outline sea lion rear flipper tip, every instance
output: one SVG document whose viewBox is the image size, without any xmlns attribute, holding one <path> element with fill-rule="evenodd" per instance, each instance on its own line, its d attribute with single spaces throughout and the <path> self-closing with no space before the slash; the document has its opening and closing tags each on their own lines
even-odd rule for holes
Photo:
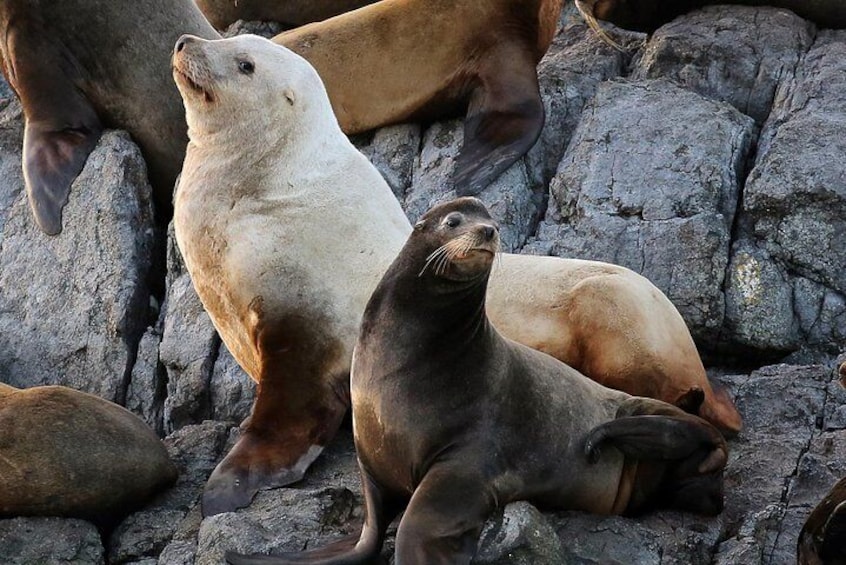
<svg viewBox="0 0 846 565">
<path fill-rule="evenodd" d="M 62 211 L 68 199 L 72 183 L 82 170 L 88 157 L 96 145 L 102 132 L 102 127 L 96 117 L 87 124 L 78 127 L 54 131 L 28 123 L 25 129 L 23 156 L 23 169 L 30 205 L 38 225 L 47 235 L 58 235 L 62 230 Z"/>
<path fill-rule="evenodd" d="M 532 76 L 521 81 L 519 73 L 508 77 L 510 81 L 518 84 L 492 85 L 475 93 L 468 109 L 464 124 L 464 142 L 455 163 L 454 184 L 457 196 L 476 196 L 503 172 L 531 149 L 540 135 L 545 119 L 544 109 L 538 88 L 534 67 L 531 66 Z M 506 79 L 497 77 L 498 82 Z M 501 93 L 507 91 L 507 95 Z"/>
</svg>

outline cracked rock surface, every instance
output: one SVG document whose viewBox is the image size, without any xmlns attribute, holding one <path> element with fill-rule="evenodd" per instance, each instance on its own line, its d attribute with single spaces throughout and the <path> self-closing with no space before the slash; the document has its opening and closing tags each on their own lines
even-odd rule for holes
<svg viewBox="0 0 846 565">
<path fill-rule="evenodd" d="M 822 30 L 785 10 L 715 5 L 669 22 L 628 54 L 601 43 L 568 8 L 552 48 L 537 68 L 547 121 L 537 145 L 480 195 L 503 226 L 504 248 L 512 251 L 617 261 L 647 276 L 673 300 L 691 329 L 715 379 L 724 383 L 745 420 L 745 430 L 729 443 L 725 511 L 716 518 L 661 511 L 634 518 L 596 516 L 575 512 L 542 512 L 527 503 L 511 504 L 490 519 L 480 539 L 476 563 L 628 563 L 777 564 L 794 562 L 795 541 L 804 518 L 846 470 L 846 396 L 834 368 L 846 359 L 846 287 L 844 281 L 846 223 L 846 32 Z M 27 207 L 21 171 L 22 117 L 20 107 L 0 80 L 0 381 L 19 387 L 60 383 L 126 404 L 162 436 L 181 475 L 176 485 L 109 533 L 77 520 L 22 518 L 0 520 L 0 563 L 221 564 L 224 550 L 279 551 L 312 547 L 358 530 L 363 516 L 351 434 L 345 428 L 298 486 L 260 493 L 249 508 L 203 520 L 198 505 L 205 479 L 235 441 L 240 421 L 248 415 L 256 387 L 227 352 L 202 308 L 163 219 L 155 224 L 142 156 L 125 133 L 107 131 L 72 190 L 61 237 L 49 238 L 37 230 Z M 453 161 L 462 140 L 462 122 L 454 120 L 429 124 L 400 124 L 355 137 L 355 143 L 377 166 L 412 220 L 434 203 L 450 198 Z M 383 551 L 384 561 L 392 560 L 395 524 Z"/>
</svg>

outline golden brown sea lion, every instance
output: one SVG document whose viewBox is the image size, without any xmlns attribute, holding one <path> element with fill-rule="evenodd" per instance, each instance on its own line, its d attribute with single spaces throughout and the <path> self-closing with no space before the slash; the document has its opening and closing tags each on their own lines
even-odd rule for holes
<svg viewBox="0 0 846 565">
<path fill-rule="evenodd" d="M 124 408 L 93 395 L 60 386 L 45 386 L 19 390 L 0 383 L 0 517 L 33 515 L 78 517 L 90 520 L 102 526 L 109 526 L 147 501 L 157 492 L 173 483 L 177 473 L 161 441 L 141 419 Z"/>
<path fill-rule="evenodd" d="M 466 112 L 463 145 L 455 163 L 454 180 L 457 194 L 477 194 L 533 146 L 544 124 L 544 111 L 539 91 L 536 67 L 554 37 L 562 2 L 556 0 L 385 0 L 366 7 L 277 35 L 273 40 L 300 54 L 316 68 L 323 81 L 342 129 L 350 134 L 401 121 L 437 119 Z"/>
</svg>

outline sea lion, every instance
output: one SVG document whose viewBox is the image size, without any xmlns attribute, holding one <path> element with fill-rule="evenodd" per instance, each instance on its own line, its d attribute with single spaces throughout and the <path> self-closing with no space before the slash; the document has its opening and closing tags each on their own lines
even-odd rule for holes
<svg viewBox="0 0 846 565">
<path fill-rule="evenodd" d="M 325 19 L 372 3 L 376 0 L 196 0 L 197 5 L 213 26 L 221 31 L 239 19 L 249 21 L 272 21 L 291 26 L 297 26 Z"/>
<path fill-rule="evenodd" d="M 295 482 L 334 434 L 348 406 L 348 376 L 352 351 L 366 300 L 412 228 L 383 177 L 341 132 L 318 74 L 304 59 L 281 46 L 252 35 L 210 42 L 186 35 L 176 43 L 173 60 L 174 77 L 184 100 L 190 141 L 175 199 L 176 239 L 200 297 L 220 335 L 241 366 L 259 385 L 256 403 L 238 442 L 209 478 L 202 507 L 207 516 L 246 505 L 258 489 Z M 740 430 L 740 418 L 730 399 L 714 394 L 685 323 L 667 298 L 646 279 L 622 267 L 595 262 L 503 254 L 491 278 L 488 303 L 490 318 L 504 335 L 566 361 L 598 381 L 636 393 L 684 403 L 691 393 L 705 395 L 699 413 L 729 431 Z"/>
<path fill-rule="evenodd" d="M 128 130 L 140 147 L 148 165 L 159 214 L 168 218 L 173 187 L 187 143 L 184 113 L 167 68 L 173 42 L 184 32 L 210 38 L 219 37 L 191 0 L 91 1 L 4 0 L 0 2 L 1 70 L 22 103 L 25 119 L 23 170 L 31 208 L 42 231 L 52 235 L 62 232 L 61 215 L 72 185 L 106 126 Z"/>
<path fill-rule="evenodd" d="M 666 23 L 683 14 L 708 5 L 721 4 L 736 4 L 754 6 L 768 6 L 789 9 L 801 17 L 815 22 L 818 26 L 826 28 L 846 28 L 846 3 L 841 0 L 645 0 L 576 0 L 576 5 L 590 26 L 604 36 L 596 20 L 608 22 L 624 29 L 645 32 L 651 32 Z"/>
<path fill-rule="evenodd" d="M 96 396 L 60 386 L 43 386 L 20 390 L 0 383 L 0 516 L 56 516 L 77 517 L 93 521 L 102 526 L 113 526 L 124 516 L 145 503 L 155 494 L 175 481 L 177 472 L 160 440 L 142 420 L 124 408 Z"/>
<path fill-rule="evenodd" d="M 799 565 L 840 565 L 846 563 L 846 477 L 837 482 L 825 498 L 816 506 L 807 519 L 800 533 L 797 548 L 797 561 Z"/>
<path fill-rule="evenodd" d="M 544 124 L 544 108 L 540 97 L 536 67 L 555 36 L 562 0 L 383 0 L 364 8 L 289 31 L 272 38 L 307 59 L 321 76 L 343 131 L 351 134 L 402 121 L 438 119 L 465 112 L 464 141 L 455 163 L 454 184 L 458 195 L 477 194 L 533 146 Z"/>
<path fill-rule="evenodd" d="M 724 439 L 712 425 L 669 404 L 605 388 L 554 358 L 502 337 L 485 315 L 486 287 L 499 242 L 498 227 L 479 200 L 464 198 L 436 206 L 423 216 L 367 303 L 355 349 L 351 378 L 354 437 L 365 499 L 365 523 L 356 545 L 346 540 L 330 548 L 280 557 L 225 555 L 232 565 L 260 563 L 364 563 L 378 556 L 388 523 L 406 506 L 396 534 L 396 562 L 405 564 L 470 563 L 483 525 L 495 508 L 522 499 L 546 508 L 582 510 L 602 514 L 636 514 L 652 508 L 670 508 L 715 515 L 724 507 L 722 473 L 728 454 Z"/>
</svg>

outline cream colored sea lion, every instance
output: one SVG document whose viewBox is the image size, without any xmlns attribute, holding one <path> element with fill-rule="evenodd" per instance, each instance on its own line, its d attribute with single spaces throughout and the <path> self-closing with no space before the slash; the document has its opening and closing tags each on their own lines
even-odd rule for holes
<svg viewBox="0 0 846 565">
<path fill-rule="evenodd" d="M 579 11 L 586 15 L 586 19 L 593 29 L 598 29 L 597 19 L 611 23 L 624 29 L 646 32 L 651 32 L 680 15 L 705 6 L 717 4 L 736 4 L 754 6 L 769 6 L 788 9 L 824 28 L 846 28 L 846 3 L 841 0 L 663 0 L 575 0 Z"/>
<path fill-rule="evenodd" d="M 218 29 L 222 30 L 238 20 L 257 21 L 271 21 L 293 26 L 297 26 L 325 19 L 372 3 L 376 0 L 196 0 L 197 5 L 210 22 Z"/>
<path fill-rule="evenodd" d="M 404 565 L 470 564 L 483 525 L 496 508 L 523 499 L 545 508 L 579 510 L 603 514 L 636 514 L 651 508 L 670 508 L 714 515 L 723 509 L 723 471 L 729 455 L 724 439 L 712 425 L 669 404 L 605 388 L 549 356 L 502 337 L 485 315 L 486 286 L 499 244 L 498 227 L 479 200 L 464 198 L 438 205 L 424 215 L 374 291 L 364 313 L 351 373 L 353 429 L 365 500 L 366 518 L 358 543 L 343 542 L 322 549 L 277 556 L 226 554 L 233 565 L 310 563 L 344 565 L 370 562 L 378 557 L 388 525 L 405 508 L 396 533 L 396 562 Z"/>
<path fill-rule="evenodd" d="M 325 85 L 342 129 L 350 134 L 401 121 L 442 118 L 466 112 L 463 145 L 455 162 L 454 181 L 457 194 L 477 194 L 533 146 L 544 124 L 544 111 L 539 91 L 536 67 L 554 37 L 563 0 L 385 0 L 366 7 L 280 34 L 272 40 L 302 55 L 316 68 Z"/>
<path fill-rule="evenodd" d="M 173 186 L 183 158 L 187 137 L 182 106 L 169 74 L 168 64 L 173 44 L 183 32 L 210 38 L 219 37 L 191 0 L 5 0 L 0 3 L 0 69 L 20 99 L 25 115 L 23 170 L 30 203 L 38 225 L 48 234 L 57 234 L 62 230 L 61 215 L 72 185 L 106 126 L 128 130 L 140 147 L 148 165 L 159 214 L 166 219 L 170 214 Z"/>
<path fill-rule="evenodd" d="M 203 503 L 207 515 L 246 505 L 259 488 L 296 482 L 334 434 L 348 406 L 348 376 L 353 346 L 367 298 L 412 228 L 381 174 L 350 143 L 339 127 L 318 74 L 304 59 L 282 47 L 252 35 L 211 42 L 187 36 L 177 42 L 173 58 L 174 76 L 184 100 L 190 141 L 175 201 L 176 238 L 201 300 L 234 357 L 259 384 L 257 400 L 236 446 L 218 466 L 206 486 Z M 714 395 L 684 321 L 666 297 L 644 278 L 624 268 L 603 263 L 505 254 L 492 275 L 488 300 L 490 319 L 504 335 L 560 358 L 596 380 L 628 392 L 674 402 L 705 395 L 700 414 L 723 429 L 737 432 L 741 420 L 730 400 Z"/>
<path fill-rule="evenodd" d="M 102 526 L 113 526 L 121 518 L 146 502 L 156 493 L 174 482 L 177 473 L 162 443 L 142 420 L 122 407 L 90 394 L 59 386 L 44 386 L 20 390 L 0 383 L 0 517 L 37 515 L 77 517 L 91 520 Z"/>
</svg>

